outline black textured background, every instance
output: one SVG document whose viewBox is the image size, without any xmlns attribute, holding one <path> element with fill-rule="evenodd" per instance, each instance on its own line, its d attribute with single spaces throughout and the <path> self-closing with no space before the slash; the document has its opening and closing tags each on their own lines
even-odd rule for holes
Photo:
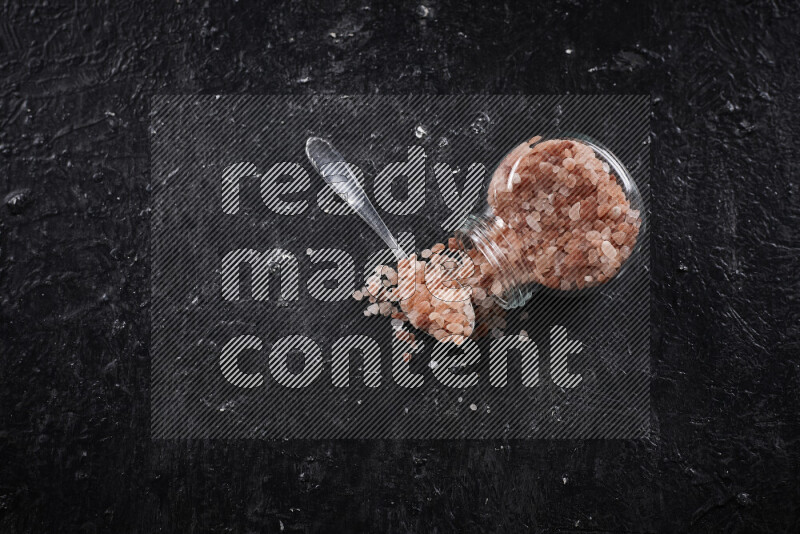
<svg viewBox="0 0 800 534">
<path fill-rule="evenodd" d="M 3 3 L 0 13 L 0 335 L 0 532 L 252 532 L 271 531 L 478 532 L 536 530 L 556 532 L 795 532 L 800 529 L 798 268 L 800 208 L 796 178 L 800 64 L 797 54 L 800 9 L 793 2 L 593 2 L 583 1 L 470 4 L 426 1 L 389 6 L 382 2 L 240 2 L 224 8 L 196 2 L 122 2 L 94 7 L 49 2 Z M 153 442 L 149 439 L 148 278 L 148 104 L 151 93 L 651 93 L 653 100 L 653 236 L 652 327 L 654 434 L 640 441 L 373 442 Z"/>
</svg>

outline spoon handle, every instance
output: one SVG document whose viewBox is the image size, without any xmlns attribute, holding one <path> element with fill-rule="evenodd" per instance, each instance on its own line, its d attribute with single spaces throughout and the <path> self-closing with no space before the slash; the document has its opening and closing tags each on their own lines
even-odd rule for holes
<svg viewBox="0 0 800 534">
<path fill-rule="evenodd" d="M 406 258 L 407 256 L 387 227 L 375 209 L 355 176 L 344 159 L 328 141 L 320 138 L 312 137 L 306 141 L 306 154 L 313 167 L 333 190 L 375 231 L 390 248 L 398 260 Z"/>
</svg>

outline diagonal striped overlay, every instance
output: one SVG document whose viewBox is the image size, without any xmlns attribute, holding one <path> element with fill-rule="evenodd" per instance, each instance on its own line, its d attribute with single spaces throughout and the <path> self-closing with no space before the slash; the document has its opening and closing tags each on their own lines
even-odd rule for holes
<svg viewBox="0 0 800 534">
<path fill-rule="evenodd" d="M 153 438 L 638 438 L 649 433 L 649 310 L 650 102 L 646 96 L 186 96 L 154 96 L 151 108 L 152 241 L 151 245 L 152 359 L 151 430 Z M 406 250 L 420 250 L 447 238 L 465 215 L 481 207 L 489 174 L 509 149 L 536 134 L 548 137 L 583 135 L 599 141 L 625 164 L 642 195 L 644 223 L 633 255 L 621 276 L 597 288 L 576 292 L 536 289 L 527 305 L 508 312 L 504 337 L 470 341 L 459 349 L 442 347 L 420 332 L 414 350 L 397 340 L 389 317 L 364 317 L 365 303 L 350 298 L 376 263 L 392 258 L 378 237 L 325 186 L 304 157 L 305 140 L 311 136 L 327 138 L 340 150 L 384 220 Z"/>
</svg>

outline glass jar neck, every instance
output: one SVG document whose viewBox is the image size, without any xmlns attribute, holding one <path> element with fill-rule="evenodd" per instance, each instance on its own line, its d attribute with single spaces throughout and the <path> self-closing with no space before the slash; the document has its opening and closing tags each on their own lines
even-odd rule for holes
<svg viewBox="0 0 800 534">
<path fill-rule="evenodd" d="M 532 292 L 531 286 L 528 282 L 518 254 L 519 250 L 509 239 L 510 229 L 502 219 L 492 213 L 490 208 L 482 213 L 469 215 L 454 233 L 465 250 L 475 249 L 488 263 L 492 282 L 487 289 L 501 307 L 509 309 L 521 306 L 530 299 Z M 490 289 L 499 283 L 500 292 Z"/>
</svg>

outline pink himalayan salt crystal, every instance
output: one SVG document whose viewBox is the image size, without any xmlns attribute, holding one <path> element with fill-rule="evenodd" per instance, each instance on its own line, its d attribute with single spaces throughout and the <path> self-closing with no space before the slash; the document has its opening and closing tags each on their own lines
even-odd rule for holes
<svg viewBox="0 0 800 534">
<path fill-rule="evenodd" d="M 603 241 L 601 247 L 603 254 L 610 259 L 614 259 L 617 255 L 617 251 L 615 247 L 608 241 Z"/>
<path fill-rule="evenodd" d="M 454 334 L 460 334 L 464 331 L 464 327 L 463 325 L 459 323 L 453 322 L 454 323 L 449 323 L 446 328 L 446 329 Z"/>
<path fill-rule="evenodd" d="M 536 232 L 540 232 L 543 230 L 542 229 L 536 218 L 533 217 L 533 215 L 528 215 L 525 219 L 529 227 Z"/>
<path fill-rule="evenodd" d="M 580 202 L 576 202 L 569 210 L 568 215 L 571 220 L 576 221 L 580 219 Z"/>
<path fill-rule="evenodd" d="M 503 291 L 503 289 L 502 285 L 499 281 L 495 281 L 492 285 L 490 289 L 491 293 L 498 296 L 502 295 Z"/>
</svg>

